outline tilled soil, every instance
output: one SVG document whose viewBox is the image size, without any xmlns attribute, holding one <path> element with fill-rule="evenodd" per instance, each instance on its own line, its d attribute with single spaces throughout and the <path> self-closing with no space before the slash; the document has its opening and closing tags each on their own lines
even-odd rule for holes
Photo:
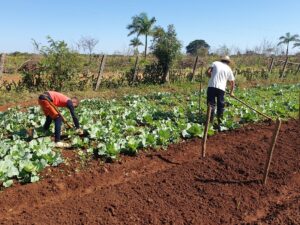
<svg viewBox="0 0 300 225">
<path fill-rule="evenodd" d="M 274 126 L 269 124 L 249 125 L 235 131 L 223 132 L 208 139 L 207 152 L 207 158 L 200 158 L 200 152 L 201 140 L 196 139 L 169 146 L 168 150 L 152 151 L 144 152 L 135 157 L 122 156 L 120 161 L 111 164 L 93 160 L 85 166 L 71 150 L 62 153 L 68 158 L 67 163 L 56 168 L 49 168 L 44 171 L 42 181 L 33 184 L 17 185 L 0 193 L 0 224 L 197 224 L 300 224 L 300 142 L 299 121 L 292 120 L 283 123 L 273 157 L 267 186 L 261 184 L 267 154 Z"/>
</svg>

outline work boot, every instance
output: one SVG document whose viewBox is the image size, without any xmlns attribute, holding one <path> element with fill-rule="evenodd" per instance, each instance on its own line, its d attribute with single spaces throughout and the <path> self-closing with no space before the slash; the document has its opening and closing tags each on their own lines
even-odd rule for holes
<svg viewBox="0 0 300 225">
<path fill-rule="evenodd" d="M 61 142 L 60 141 L 55 143 L 55 147 L 60 148 L 70 148 L 71 146 L 69 143 Z"/>
</svg>

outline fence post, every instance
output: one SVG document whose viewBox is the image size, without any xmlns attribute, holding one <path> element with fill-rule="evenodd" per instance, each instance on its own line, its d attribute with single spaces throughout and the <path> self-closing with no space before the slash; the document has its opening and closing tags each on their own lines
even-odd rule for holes
<svg viewBox="0 0 300 225">
<path fill-rule="evenodd" d="M 196 70 L 199 57 L 200 56 L 197 56 L 194 63 L 192 75 L 191 80 L 194 81 L 195 73 Z"/>
<path fill-rule="evenodd" d="M 295 73 L 296 76 L 300 70 L 300 63 Z"/>
<path fill-rule="evenodd" d="M 288 61 L 288 56 L 287 56 L 285 61 L 284 62 L 283 68 L 280 75 L 280 78 L 283 78 L 284 76 L 285 71 Z"/>
<path fill-rule="evenodd" d="M 101 61 L 99 69 L 97 81 L 95 89 L 95 91 L 97 91 L 101 82 L 104 68 L 105 64 L 106 55 L 103 55 Z"/>
<path fill-rule="evenodd" d="M 203 73 L 203 65 L 201 68 L 200 80 L 199 91 L 199 121 L 200 121 L 202 114 L 201 106 L 202 92 L 202 87 Z"/>
<path fill-rule="evenodd" d="M 136 82 L 137 75 L 138 69 L 139 56 L 137 54 L 134 67 L 133 82 L 133 83 Z"/>
<path fill-rule="evenodd" d="M 4 53 L 0 55 L 0 81 L 2 79 L 2 75 L 4 70 L 4 66 L 6 54 Z"/>
<path fill-rule="evenodd" d="M 271 62 L 269 66 L 268 72 L 271 73 L 274 63 L 274 59 L 272 56 L 271 61 Z"/>
</svg>

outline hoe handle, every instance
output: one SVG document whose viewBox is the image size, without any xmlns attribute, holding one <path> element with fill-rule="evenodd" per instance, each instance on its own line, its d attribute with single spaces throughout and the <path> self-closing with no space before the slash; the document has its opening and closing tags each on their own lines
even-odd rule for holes
<svg viewBox="0 0 300 225">
<path fill-rule="evenodd" d="M 56 111 L 62 118 L 63 122 L 69 127 L 67 128 L 73 128 L 73 127 L 64 117 L 59 111 L 57 107 L 52 103 L 54 102 L 52 102 L 47 98 L 46 98 L 49 103 Z"/>
<path fill-rule="evenodd" d="M 257 110 L 251 106 L 247 103 L 241 100 L 236 97 L 231 95 L 227 92 L 227 94 L 228 94 L 233 98 L 244 105 L 251 109 L 257 113 L 261 115 L 270 120 L 273 120 L 271 117 Z"/>
</svg>

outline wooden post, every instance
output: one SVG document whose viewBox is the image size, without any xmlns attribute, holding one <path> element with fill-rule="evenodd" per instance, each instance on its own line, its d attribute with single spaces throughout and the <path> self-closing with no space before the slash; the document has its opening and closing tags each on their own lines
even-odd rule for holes
<svg viewBox="0 0 300 225">
<path fill-rule="evenodd" d="M 203 70 L 203 66 L 201 69 L 200 79 L 199 92 L 199 120 L 201 117 L 202 113 L 201 109 L 201 105 L 202 91 L 202 86 L 203 72 L 202 74 Z"/>
<path fill-rule="evenodd" d="M 136 82 L 137 75 L 138 69 L 139 56 L 137 54 L 134 67 L 133 82 L 133 83 Z"/>
<path fill-rule="evenodd" d="M 1 80 L 4 69 L 4 66 L 6 54 L 4 53 L 0 55 L 0 80 Z"/>
<path fill-rule="evenodd" d="M 283 78 L 285 73 L 286 67 L 288 62 L 288 58 L 287 56 L 283 66 L 280 76 L 280 78 Z"/>
<path fill-rule="evenodd" d="M 280 118 L 277 118 L 275 127 L 272 138 L 271 144 L 268 153 L 268 157 L 265 166 L 263 181 L 264 186 L 266 184 L 269 171 L 271 163 L 274 150 L 278 136 L 280 129 L 281 125 L 281 121 Z"/>
<path fill-rule="evenodd" d="M 296 76 L 300 70 L 300 63 L 295 73 Z"/>
<path fill-rule="evenodd" d="M 272 56 L 271 61 L 271 62 L 269 66 L 268 72 L 271 73 L 272 71 L 272 70 L 274 63 L 274 59 Z"/>
<path fill-rule="evenodd" d="M 97 91 L 101 82 L 104 68 L 105 65 L 106 55 L 103 55 L 101 61 L 98 74 L 97 83 L 95 89 L 95 91 Z"/>
<path fill-rule="evenodd" d="M 206 147 L 207 137 L 208 129 L 210 121 L 211 113 L 211 106 L 212 105 L 208 104 L 207 111 L 207 118 L 205 127 L 203 139 L 202 146 L 202 157 L 205 157 L 206 153 Z"/>
<path fill-rule="evenodd" d="M 192 75 L 191 80 L 194 81 L 195 73 L 197 66 L 199 56 L 197 56 L 194 63 Z"/>
</svg>

